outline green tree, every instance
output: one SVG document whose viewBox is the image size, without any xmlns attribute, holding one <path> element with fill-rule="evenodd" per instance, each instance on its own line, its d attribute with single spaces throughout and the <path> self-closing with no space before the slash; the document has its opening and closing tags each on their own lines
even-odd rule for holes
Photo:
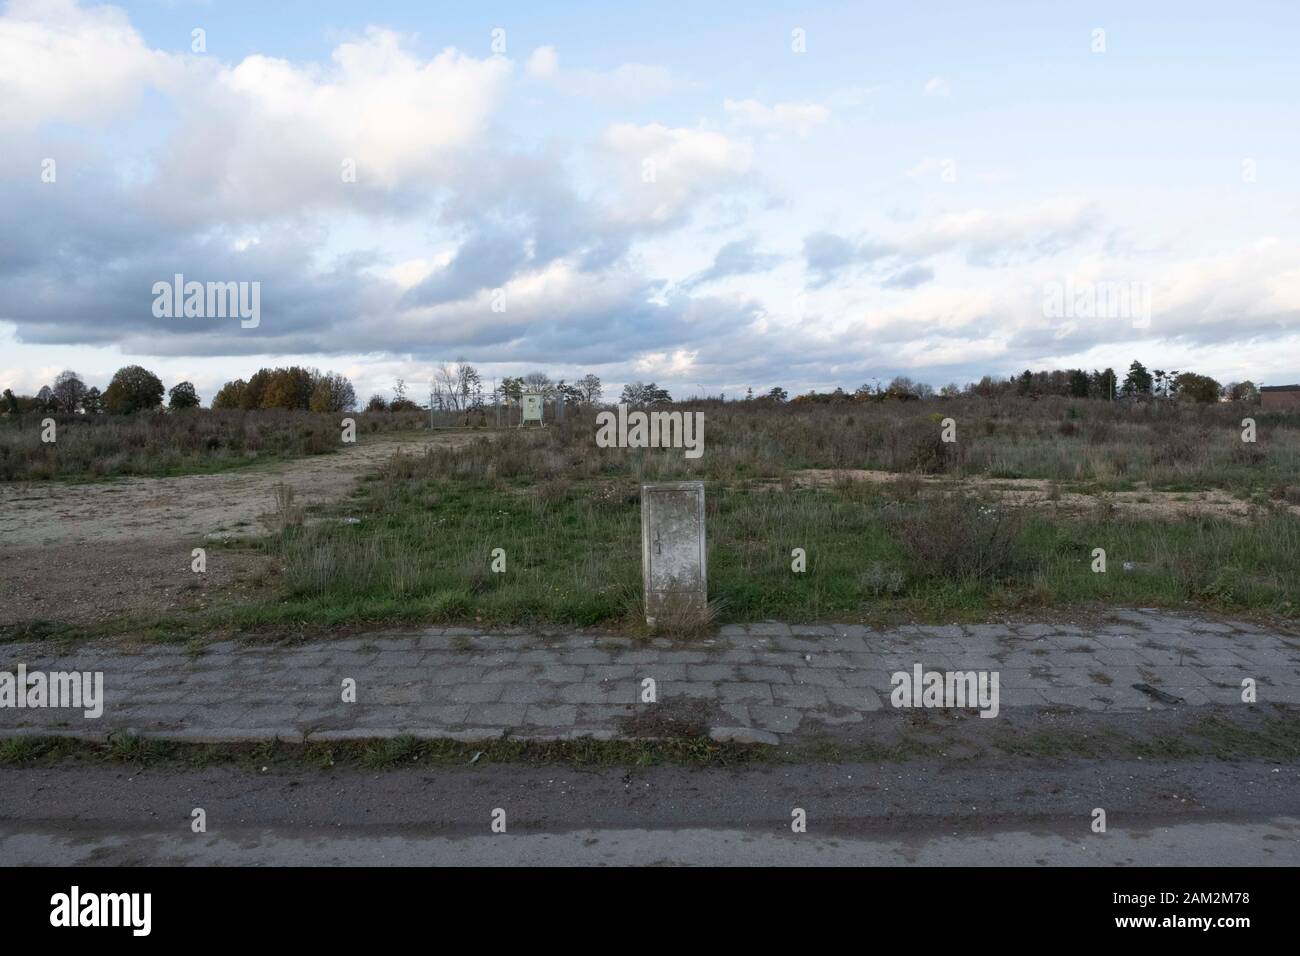
<svg viewBox="0 0 1300 956">
<path fill-rule="evenodd" d="M 312 371 L 296 366 L 271 370 L 258 407 L 291 410 L 307 410 L 310 406 L 311 398 L 315 385 Z"/>
<path fill-rule="evenodd" d="M 244 397 L 249 385 L 242 379 L 238 379 L 226 383 L 221 387 L 213 398 L 211 407 L 215 410 L 238 409 L 244 407 Z"/>
<path fill-rule="evenodd" d="M 200 407 L 200 400 L 194 385 L 188 381 L 182 381 L 171 388 L 168 393 L 169 407 L 174 410 L 181 410 Z"/>
<path fill-rule="evenodd" d="M 1190 372 L 1182 372 L 1175 380 L 1179 396 L 1191 401 L 1208 404 L 1217 402 L 1222 392 L 1222 387 L 1217 381 L 1210 377 Z"/>
<path fill-rule="evenodd" d="M 524 379 L 521 377 L 504 377 L 501 383 L 497 390 L 500 394 L 502 398 L 515 402 L 521 401 L 524 388 Z"/>
<path fill-rule="evenodd" d="M 629 384 L 624 387 L 620 401 L 625 404 L 643 406 L 671 403 L 672 399 L 667 391 L 659 387 L 653 382 L 648 384 L 637 382 Z"/>
<path fill-rule="evenodd" d="M 1103 371 L 1094 371 L 1091 377 L 1091 389 L 1093 397 L 1109 400 L 1113 399 L 1117 390 L 1117 376 L 1113 369 L 1108 368 Z"/>
<path fill-rule="evenodd" d="M 138 365 L 133 365 L 117 370 L 104 394 L 104 404 L 106 411 L 112 414 L 130 414 L 135 412 L 155 409 L 161 404 L 165 390 L 161 380 L 151 372 Z"/>
<path fill-rule="evenodd" d="M 1259 398 L 1259 391 L 1257 386 L 1249 380 L 1231 383 L 1225 387 L 1225 393 L 1230 400 L 1251 403 L 1257 402 Z"/>
<path fill-rule="evenodd" d="M 1151 375 L 1140 361 L 1134 360 L 1131 364 L 1129 370 L 1122 387 L 1124 394 L 1129 396 L 1150 395 L 1152 391 L 1153 380 Z"/>
<path fill-rule="evenodd" d="M 310 398 L 309 409 L 314 412 L 340 412 L 352 410 L 356 404 L 356 397 L 354 387 L 348 379 L 339 373 L 327 372 L 318 376 Z"/>
</svg>

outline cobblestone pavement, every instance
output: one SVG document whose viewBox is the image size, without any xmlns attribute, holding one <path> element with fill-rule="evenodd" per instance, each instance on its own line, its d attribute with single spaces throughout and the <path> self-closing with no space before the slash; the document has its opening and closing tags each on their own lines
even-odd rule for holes
<svg viewBox="0 0 1300 956">
<path fill-rule="evenodd" d="M 167 645 L 127 648 L 92 643 L 56 653 L 50 644 L 14 644 L 0 648 L 0 672 L 103 671 L 103 716 L 85 719 L 81 710 L 0 707 L 0 737 L 62 733 L 95 740 L 120 729 L 174 740 L 341 739 L 404 735 L 479 739 L 508 734 L 520 738 L 612 737 L 653 734 L 655 718 L 683 715 L 716 738 L 775 743 L 834 727 L 849 732 L 871 712 L 890 709 L 891 675 L 898 671 L 987 671 L 999 674 L 1000 709 L 1054 706 L 1115 713 L 1241 703 L 1243 679 L 1255 679 L 1259 703 L 1300 705 L 1300 637 L 1252 625 L 1151 611 L 1118 610 L 1107 623 L 1087 628 L 1047 623 L 873 628 L 850 625 L 789 626 L 777 622 L 723 627 L 716 638 L 686 643 L 585 633 L 540 635 L 511 630 L 484 632 L 461 628 L 435 628 L 281 647 L 226 642 L 209 644 L 200 655 Z M 654 679 L 658 706 L 640 703 L 644 679 Z M 342 701 L 344 680 L 356 681 L 356 703 Z M 1133 687 L 1137 683 L 1179 699 L 1175 702 Z"/>
</svg>

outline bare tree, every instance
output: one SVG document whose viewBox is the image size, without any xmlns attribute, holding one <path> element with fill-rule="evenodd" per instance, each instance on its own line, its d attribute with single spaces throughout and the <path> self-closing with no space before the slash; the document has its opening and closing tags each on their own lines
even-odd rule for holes
<svg viewBox="0 0 1300 956">
<path fill-rule="evenodd" d="M 587 374 L 576 383 L 582 395 L 582 401 L 588 405 L 598 404 L 601 400 L 603 389 L 600 379 L 595 374 Z"/>
<path fill-rule="evenodd" d="M 554 393 L 554 386 L 549 376 L 545 372 L 535 371 L 523 376 L 524 392 L 537 392 L 549 397 Z"/>
<path fill-rule="evenodd" d="M 87 389 L 81 378 L 74 371 L 66 370 L 59 374 L 55 381 L 52 391 L 53 398 L 57 405 L 59 411 L 70 414 L 77 412 L 83 404 Z"/>
</svg>

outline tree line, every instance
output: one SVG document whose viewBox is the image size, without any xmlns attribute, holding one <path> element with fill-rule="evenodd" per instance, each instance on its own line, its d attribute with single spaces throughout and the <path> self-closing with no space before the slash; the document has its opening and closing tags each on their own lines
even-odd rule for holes
<svg viewBox="0 0 1300 956">
<path fill-rule="evenodd" d="M 343 375 L 333 372 L 322 372 L 316 369 L 293 366 L 282 368 L 262 368 L 246 381 L 242 378 L 225 383 L 215 395 L 212 404 L 213 410 L 228 409 L 252 410 L 259 409 L 307 410 L 315 412 L 340 412 L 353 410 L 356 406 L 356 395 L 352 383 Z"/>
<path fill-rule="evenodd" d="M 155 374 L 137 364 L 119 369 L 103 392 L 96 386 L 87 386 L 79 374 L 70 370 L 61 371 L 52 385 L 42 386 L 35 396 L 17 395 L 8 387 L 0 395 L 0 411 L 6 414 L 38 413 L 87 414 L 128 414 L 155 409 L 161 406 L 166 394 L 168 407 L 177 410 L 199 407 L 200 401 L 194 385 L 187 381 L 180 382 L 167 389 Z"/>
<path fill-rule="evenodd" d="M 794 404 L 818 404 L 857 401 L 914 401 L 938 396 L 948 398 L 967 396 L 994 398 L 1015 396 L 1032 398 L 1054 396 L 1084 399 L 1117 400 L 1179 399 L 1202 403 L 1213 403 L 1221 400 L 1256 402 L 1259 396 L 1258 387 L 1250 380 L 1222 385 L 1211 377 L 1189 371 L 1148 369 L 1141 361 L 1133 360 L 1122 382 L 1112 368 L 1088 371 L 1084 369 L 1026 371 L 1010 377 L 983 376 L 979 381 L 961 386 L 949 384 L 936 391 L 926 383 L 915 382 L 904 376 L 896 377 L 886 385 L 866 384 L 851 392 L 838 388 L 831 392 L 811 392 L 795 396 Z M 786 391 L 778 387 L 757 399 L 750 393 L 746 398 L 781 403 L 788 399 Z"/>
<path fill-rule="evenodd" d="M 60 373 L 52 385 L 43 386 L 34 396 L 16 394 L 7 387 L 0 395 L 0 414 L 42 413 L 122 415 L 158 409 L 164 405 L 175 411 L 200 407 L 201 402 L 193 382 L 182 381 L 167 389 L 157 375 L 141 366 L 133 365 L 119 369 L 103 392 L 96 386 L 87 386 L 79 374 L 68 369 Z M 348 411 L 356 406 L 356 398 L 352 383 L 341 374 L 295 367 L 261 369 L 247 381 L 240 379 L 225 383 L 214 398 L 211 408 L 248 410 L 265 408 L 296 409 L 326 412 Z"/>
<path fill-rule="evenodd" d="M 1028 370 L 1005 378 L 985 375 L 977 382 L 939 388 L 899 375 L 883 386 L 877 381 L 852 390 L 811 391 L 792 398 L 780 385 L 757 397 L 749 389 L 744 400 L 781 404 L 816 404 L 871 401 L 912 401 L 930 398 L 972 396 L 985 398 L 1058 396 L 1083 399 L 1124 400 L 1178 399 L 1208 404 L 1222 400 L 1257 402 L 1259 388 L 1250 380 L 1222 385 L 1211 377 L 1189 371 L 1153 369 L 1134 359 L 1122 381 L 1113 369 Z M 416 411 L 429 408 L 447 413 L 480 411 L 488 404 L 519 403 L 525 393 L 541 393 L 546 400 L 591 406 L 600 404 L 604 390 L 600 378 L 590 373 L 570 384 L 539 370 L 488 385 L 475 367 L 462 360 L 438 365 L 432 371 L 428 406 L 408 398 L 405 380 L 397 379 L 391 400 L 377 393 L 367 402 L 366 411 Z M 157 409 L 166 397 L 170 410 L 197 408 L 201 403 L 193 383 L 184 380 L 166 390 L 158 376 L 139 365 L 119 368 L 105 390 L 87 386 L 79 374 L 67 369 L 34 396 L 17 395 L 7 387 L 0 395 L 0 413 L 126 414 Z M 248 378 L 226 382 L 213 398 L 212 409 L 272 409 L 344 412 L 358 407 L 353 383 L 339 373 L 292 366 L 283 368 L 263 368 Z M 654 382 L 625 384 L 619 402 L 648 407 L 673 402 L 669 392 Z"/>
</svg>

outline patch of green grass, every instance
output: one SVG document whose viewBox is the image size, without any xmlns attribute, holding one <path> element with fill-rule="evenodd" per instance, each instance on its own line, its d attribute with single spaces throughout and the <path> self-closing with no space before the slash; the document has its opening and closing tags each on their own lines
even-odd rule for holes
<svg viewBox="0 0 1300 956">
<path fill-rule="evenodd" d="M 1190 603 L 1225 613 L 1300 617 L 1300 519 L 1281 511 L 1263 512 L 1248 522 L 1206 517 L 1148 518 L 1029 509 L 1016 521 L 1014 532 L 982 541 L 980 521 L 955 520 L 926 494 L 896 496 L 895 488 L 861 483 L 786 490 L 735 482 L 708 487 L 709 597 L 718 603 L 720 622 L 849 620 L 870 622 L 978 620 L 996 612 L 1108 606 L 1181 607 Z M 122 616 L 83 628 L 42 621 L 0 628 L 0 641 L 122 636 L 197 647 L 196 638 L 214 635 L 285 637 L 353 627 L 424 624 L 604 626 L 641 632 L 640 503 L 633 484 L 599 479 L 531 485 L 524 482 L 412 476 L 365 485 L 362 523 L 293 527 L 255 543 L 282 566 L 275 586 L 259 589 L 248 602 L 153 618 Z M 806 550 L 807 571 L 792 572 L 791 550 Z M 1001 505 L 972 498 L 952 514 Z M 1106 572 L 1091 571 L 1096 547 L 1106 550 Z M 506 572 L 491 571 L 493 550 L 505 551 Z"/>
<path fill-rule="evenodd" d="M 710 488 L 708 526 L 710 598 L 721 601 L 723 621 L 911 618 L 933 620 L 976 616 L 1000 609 L 1102 604 L 1172 606 L 1193 602 L 1215 609 L 1261 611 L 1292 617 L 1300 606 L 1300 519 L 1271 511 L 1248 523 L 1206 518 L 1068 517 L 1044 511 L 1027 513 L 1006 553 L 995 555 L 975 577 L 941 573 L 903 548 L 909 522 L 936 507 L 925 498 L 901 503 L 884 489 L 861 486 L 778 491 L 741 484 Z M 243 623 L 263 625 L 298 620 L 328 625 L 365 620 L 483 624 L 634 624 L 639 618 L 640 567 L 639 502 L 607 494 L 605 481 L 577 481 L 548 489 L 509 484 L 427 478 L 372 485 L 363 506 L 371 514 L 359 525 L 322 525 L 292 530 L 266 544 L 284 564 L 284 593 L 246 611 Z M 914 532 L 936 539 L 959 530 L 948 523 Z M 790 569 L 794 547 L 807 553 L 807 571 L 797 574 Z M 1107 551 L 1107 572 L 1091 572 L 1092 550 Z M 506 572 L 491 571 L 491 554 L 500 547 L 506 555 Z M 960 544 L 946 536 L 941 547 L 955 550 Z M 1124 562 L 1134 562 L 1143 570 L 1126 574 Z"/>
</svg>

